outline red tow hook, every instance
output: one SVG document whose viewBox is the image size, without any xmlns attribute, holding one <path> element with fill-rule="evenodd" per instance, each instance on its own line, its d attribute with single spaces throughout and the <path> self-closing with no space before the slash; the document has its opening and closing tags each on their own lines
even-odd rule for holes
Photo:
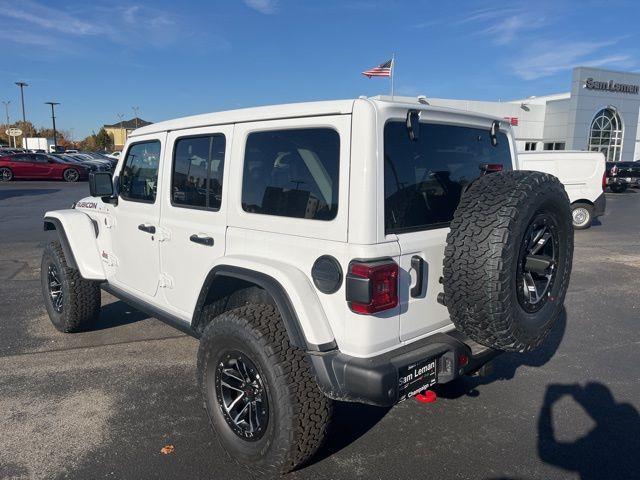
<svg viewBox="0 0 640 480">
<path fill-rule="evenodd" d="M 416 400 L 421 403 L 433 403 L 437 400 L 437 396 L 435 392 L 431 390 L 425 390 L 424 392 L 418 393 L 415 397 Z"/>
</svg>

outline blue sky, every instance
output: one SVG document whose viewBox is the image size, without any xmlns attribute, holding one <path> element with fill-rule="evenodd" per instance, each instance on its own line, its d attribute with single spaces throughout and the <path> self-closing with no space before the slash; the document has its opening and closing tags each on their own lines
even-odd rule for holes
<svg viewBox="0 0 640 480">
<path fill-rule="evenodd" d="M 396 93 L 437 97 L 502 100 L 567 91 L 571 67 L 588 64 L 616 70 L 640 71 L 639 33 L 640 2 L 608 0 L 503 2 L 471 1 L 327 0 L 314 2 L 301 0 L 155 1 L 84 1 L 0 0 L 0 100 L 11 100 L 12 118 L 19 116 L 19 91 L 13 82 L 21 80 L 31 84 L 25 91 L 27 118 L 39 126 L 50 125 L 48 106 L 42 102 L 53 100 L 62 102 L 57 111 L 59 129 L 72 130 L 77 140 L 106 123 L 116 123 L 118 113 L 133 117 L 132 105 L 140 108 L 140 117 L 152 121 L 217 110 L 274 103 L 352 97 L 389 92 L 388 80 L 363 78 L 360 72 L 396 55 Z"/>
</svg>

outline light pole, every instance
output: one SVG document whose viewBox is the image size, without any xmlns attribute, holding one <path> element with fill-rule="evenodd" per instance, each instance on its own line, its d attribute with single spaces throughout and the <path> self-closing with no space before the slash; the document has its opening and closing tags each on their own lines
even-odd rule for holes
<svg viewBox="0 0 640 480">
<path fill-rule="evenodd" d="M 138 126 L 138 117 L 139 107 L 137 106 L 135 106 L 131 108 L 134 112 L 134 117 L 135 127 L 137 130 Z"/>
<path fill-rule="evenodd" d="M 60 104 L 59 102 L 55 102 L 51 101 L 49 102 L 45 102 L 45 104 L 47 104 L 51 106 L 53 129 L 54 153 L 55 152 L 57 152 L 57 136 L 56 132 L 55 115 L 55 109 L 54 111 L 55 106 Z"/>
<path fill-rule="evenodd" d="M 26 137 L 26 117 L 25 110 L 24 97 L 24 93 L 23 91 L 24 87 L 29 86 L 27 83 L 20 81 L 19 82 L 15 82 L 16 85 L 20 87 L 21 99 L 22 112 L 23 124 L 24 131 L 23 132 L 23 141 Z M 27 149 L 26 140 L 25 143 L 24 148 Z"/>
<path fill-rule="evenodd" d="M 9 103 L 10 105 L 11 101 L 2 101 L 5 107 L 6 119 L 6 127 L 8 131 L 10 127 L 9 107 Z M 7 134 L 8 139 L 9 143 L 9 146 L 12 146 L 12 137 Z M 15 148 L 15 140 L 13 143 Z"/>
</svg>

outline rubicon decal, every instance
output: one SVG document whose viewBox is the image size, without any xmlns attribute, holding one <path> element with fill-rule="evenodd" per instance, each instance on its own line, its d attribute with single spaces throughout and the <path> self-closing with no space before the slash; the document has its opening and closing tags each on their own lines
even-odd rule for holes
<svg viewBox="0 0 640 480">
<path fill-rule="evenodd" d="M 96 209 L 97 207 L 97 203 L 95 202 L 87 202 L 81 201 L 76 204 L 76 208 Z"/>
</svg>

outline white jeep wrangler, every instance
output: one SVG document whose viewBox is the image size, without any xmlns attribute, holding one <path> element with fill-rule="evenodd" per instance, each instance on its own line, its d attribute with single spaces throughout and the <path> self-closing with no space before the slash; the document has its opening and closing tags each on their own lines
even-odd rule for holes
<svg viewBox="0 0 640 480">
<path fill-rule="evenodd" d="M 100 314 L 101 289 L 199 339 L 198 376 L 207 411 L 220 442 L 233 458 L 255 471 L 289 472 L 309 459 L 321 444 L 331 417 L 333 400 L 388 406 L 460 376 L 476 372 L 500 351 L 529 351 L 542 344 L 562 308 L 572 265 L 573 235 L 568 197 L 558 179 L 546 173 L 517 171 L 514 143 L 508 123 L 491 117 L 381 97 L 254 108 L 200 115 L 153 124 L 133 131 L 113 173 L 94 173 L 90 180 L 91 196 L 78 201 L 72 209 L 46 212 L 44 229 L 57 231 L 59 240 L 48 245 L 42 260 L 42 287 L 48 313 L 56 328 L 67 333 L 89 328 Z"/>
</svg>

